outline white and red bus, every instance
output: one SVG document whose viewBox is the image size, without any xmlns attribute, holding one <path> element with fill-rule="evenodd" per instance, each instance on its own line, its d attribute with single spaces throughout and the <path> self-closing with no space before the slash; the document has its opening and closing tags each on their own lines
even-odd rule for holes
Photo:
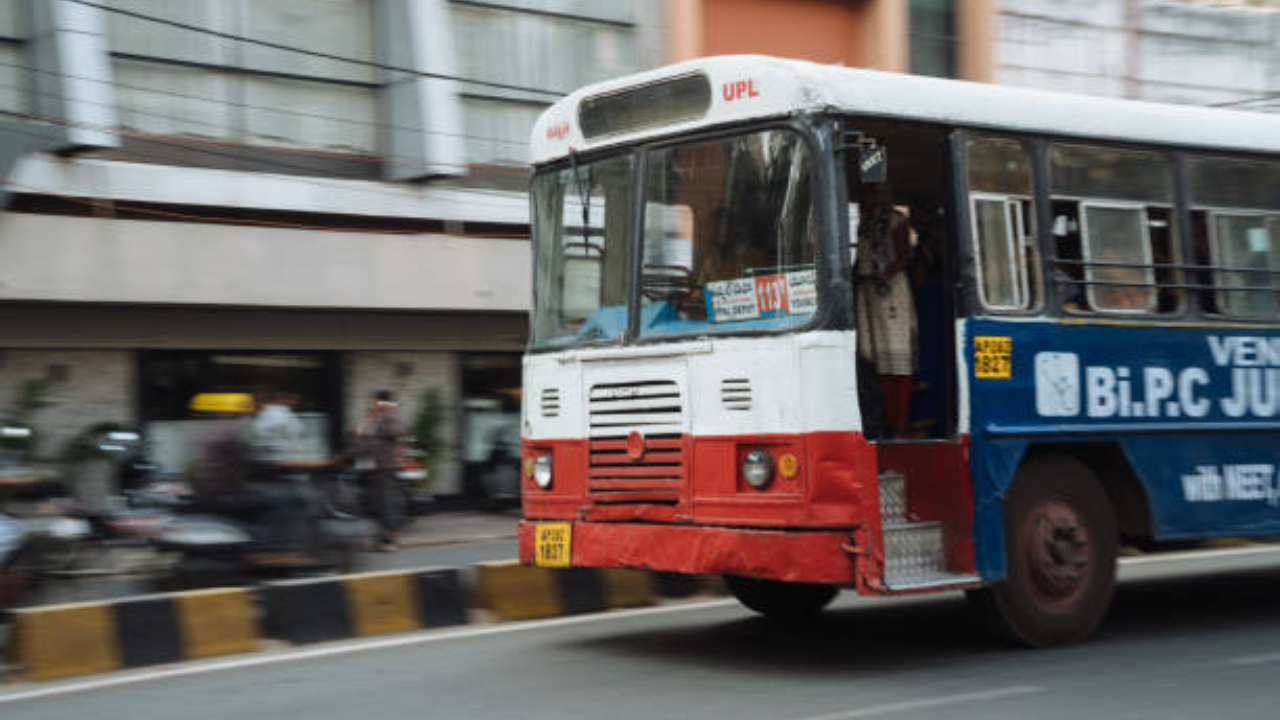
<svg viewBox="0 0 1280 720">
<path fill-rule="evenodd" d="M 769 616 L 790 616 L 819 611 L 843 587 L 874 595 L 965 589 L 1023 643 L 1050 644 L 1082 639 L 1098 628 L 1113 591 L 1117 545 L 1125 538 L 1152 540 L 1280 533 L 1280 336 L 1280 117 L 1092 98 L 753 57 L 699 59 L 579 90 L 547 110 L 533 128 L 534 306 L 524 376 L 521 559 L 538 565 L 616 567 L 721 575 L 742 603 Z M 859 237 L 876 221 L 895 236 L 904 221 L 909 310 L 878 324 L 863 319 L 885 281 L 859 262 Z M 913 347 L 905 369 L 885 370 L 867 350 L 901 332 Z M 909 378 L 909 406 L 885 423 L 887 374 Z"/>
</svg>

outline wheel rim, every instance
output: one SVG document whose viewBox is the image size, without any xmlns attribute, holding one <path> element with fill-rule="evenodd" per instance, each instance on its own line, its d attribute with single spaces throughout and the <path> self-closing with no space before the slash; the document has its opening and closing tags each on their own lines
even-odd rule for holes
<svg viewBox="0 0 1280 720">
<path fill-rule="evenodd" d="M 1092 570 L 1090 537 L 1084 521 L 1076 509 L 1062 500 L 1045 500 L 1035 506 L 1025 519 L 1021 534 L 1021 546 L 1031 588 L 1042 604 L 1049 607 L 1071 605 L 1087 588 Z"/>
</svg>

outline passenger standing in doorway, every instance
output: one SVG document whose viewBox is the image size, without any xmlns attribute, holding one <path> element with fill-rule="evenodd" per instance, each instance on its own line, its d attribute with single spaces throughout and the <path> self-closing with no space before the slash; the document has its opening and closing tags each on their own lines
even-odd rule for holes
<svg viewBox="0 0 1280 720">
<path fill-rule="evenodd" d="M 405 507 L 404 497 L 398 484 L 400 440 L 406 429 L 396 412 L 396 404 L 393 394 L 387 390 L 379 390 L 372 394 L 364 417 L 352 432 L 353 450 L 352 454 L 369 509 L 381 527 L 381 551 L 396 550 L 397 531 L 404 522 Z"/>
<path fill-rule="evenodd" d="M 918 335 L 915 307 L 906 271 L 910 263 L 911 243 L 907 218 L 891 206 L 887 186 L 864 184 L 859 197 L 858 245 L 856 267 L 858 294 L 859 353 L 875 366 L 887 423 L 891 437 L 906 437 L 909 419 L 912 382 L 917 363 Z"/>
</svg>

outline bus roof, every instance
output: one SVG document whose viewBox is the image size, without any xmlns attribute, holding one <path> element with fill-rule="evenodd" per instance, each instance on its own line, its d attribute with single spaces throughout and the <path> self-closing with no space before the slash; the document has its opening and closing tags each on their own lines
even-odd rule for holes
<svg viewBox="0 0 1280 720">
<path fill-rule="evenodd" d="M 748 55 L 701 58 L 584 87 L 557 102 L 535 121 L 531 139 L 533 164 L 542 164 L 566 156 L 570 150 L 582 152 L 746 120 L 786 116 L 805 111 L 832 110 L 853 114 L 906 119 L 952 125 L 1145 144 L 1183 146 L 1244 152 L 1280 153 L 1280 116 L 1216 108 L 1131 101 L 900 74 L 760 56 Z M 702 74 L 710 81 L 710 108 L 700 117 L 585 139 L 579 121 L 579 107 L 584 100 L 694 74 Z"/>
</svg>

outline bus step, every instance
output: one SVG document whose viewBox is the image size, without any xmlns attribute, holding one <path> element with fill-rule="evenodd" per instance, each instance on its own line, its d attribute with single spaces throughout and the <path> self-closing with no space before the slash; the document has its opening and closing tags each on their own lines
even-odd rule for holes
<svg viewBox="0 0 1280 720">
<path fill-rule="evenodd" d="M 890 590 L 911 589 L 969 582 L 977 579 L 957 575 L 947 570 L 943 527 L 940 522 L 920 522 L 916 523 L 887 523 L 883 525 L 885 568 L 884 582 Z"/>
<path fill-rule="evenodd" d="M 881 516 L 882 525 L 903 524 L 908 522 L 907 512 L 906 479 L 902 473 L 894 471 L 887 471 L 880 474 L 878 479 Z"/>
</svg>

